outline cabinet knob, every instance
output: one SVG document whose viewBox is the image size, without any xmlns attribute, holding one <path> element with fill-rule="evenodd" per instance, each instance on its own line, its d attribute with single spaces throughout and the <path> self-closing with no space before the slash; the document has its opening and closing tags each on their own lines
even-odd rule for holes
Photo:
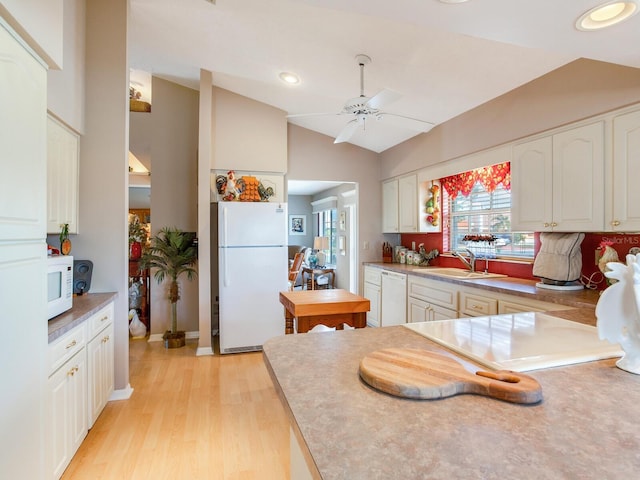
<svg viewBox="0 0 640 480">
<path fill-rule="evenodd" d="M 619 226 L 620 224 L 620 222 L 616 220 L 615 220 L 611 222 L 611 225 L 615 227 Z"/>
<path fill-rule="evenodd" d="M 546 228 L 547 228 L 551 225 L 550 224 L 546 222 L 542 225 Z"/>
<path fill-rule="evenodd" d="M 555 222 L 552 222 L 551 225 L 553 227 L 555 227 L 559 225 Z"/>
</svg>

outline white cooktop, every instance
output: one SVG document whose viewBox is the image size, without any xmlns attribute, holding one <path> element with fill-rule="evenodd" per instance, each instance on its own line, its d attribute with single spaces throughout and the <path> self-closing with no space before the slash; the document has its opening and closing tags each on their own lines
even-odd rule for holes
<svg viewBox="0 0 640 480">
<path fill-rule="evenodd" d="M 406 324 L 404 326 L 458 353 L 494 370 L 504 369 L 521 372 L 622 356 L 623 352 L 620 346 L 598 338 L 597 328 L 541 313 L 521 313 L 425 322 Z"/>
</svg>

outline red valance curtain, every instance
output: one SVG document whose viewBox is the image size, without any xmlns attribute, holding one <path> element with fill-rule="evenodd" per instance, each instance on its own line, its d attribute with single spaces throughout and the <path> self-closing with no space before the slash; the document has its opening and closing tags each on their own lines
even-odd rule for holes
<svg viewBox="0 0 640 480">
<path fill-rule="evenodd" d="M 500 183 L 505 189 L 510 190 L 510 162 L 503 163 L 485 167 L 442 178 L 440 181 L 442 186 L 453 200 L 460 194 L 464 196 L 468 196 L 476 182 L 480 182 L 487 192 L 492 193 Z"/>
</svg>

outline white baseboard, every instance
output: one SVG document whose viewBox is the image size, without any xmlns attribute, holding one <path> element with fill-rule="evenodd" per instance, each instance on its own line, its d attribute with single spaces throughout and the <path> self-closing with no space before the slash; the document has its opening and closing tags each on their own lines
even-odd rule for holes
<svg viewBox="0 0 640 480">
<path fill-rule="evenodd" d="M 157 334 L 150 334 L 148 340 L 148 342 L 152 342 L 163 341 L 163 333 L 159 333 Z M 188 339 L 198 339 L 199 337 L 199 331 L 194 331 L 190 332 L 186 332 L 185 334 L 185 338 Z"/>
<path fill-rule="evenodd" d="M 213 349 L 210 345 L 209 347 L 198 347 L 196 351 L 196 356 L 203 356 L 210 355 L 208 356 L 214 355 L 214 353 Z"/>
<path fill-rule="evenodd" d="M 123 389 L 114 390 L 110 396 L 108 401 L 128 400 L 131 396 L 134 390 L 130 385 L 131 384 L 127 384 L 127 386 Z"/>
</svg>

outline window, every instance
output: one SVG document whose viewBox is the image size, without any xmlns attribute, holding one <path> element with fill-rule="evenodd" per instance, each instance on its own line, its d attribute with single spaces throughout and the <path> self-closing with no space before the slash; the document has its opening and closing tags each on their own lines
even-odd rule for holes
<svg viewBox="0 0 640 480">
<path fill-rule="evenodd" d="M 511 200 L 509 163 L 484 168 L 442 179 L 444 187 L 443 194 L 444 225 L 448 228 L 444 236 L 444 249 L 451 251 L 467 247 L 478 256 L 492 258 L 501 257 L 534 258 L 534 236 L 532 232 L 511 232 Z"/>
<path fill-rule="evenodd" d="M 318 236 L 323 237 L 329 237 L 329 248 L 325 252 L 327 256 L 326 264 L 336 265 L 336 236 L 337 214 L 337 209 L 329 209 L 318 212 L 316 216 L 317 220 L 317 228 Z"/>
</svg>

